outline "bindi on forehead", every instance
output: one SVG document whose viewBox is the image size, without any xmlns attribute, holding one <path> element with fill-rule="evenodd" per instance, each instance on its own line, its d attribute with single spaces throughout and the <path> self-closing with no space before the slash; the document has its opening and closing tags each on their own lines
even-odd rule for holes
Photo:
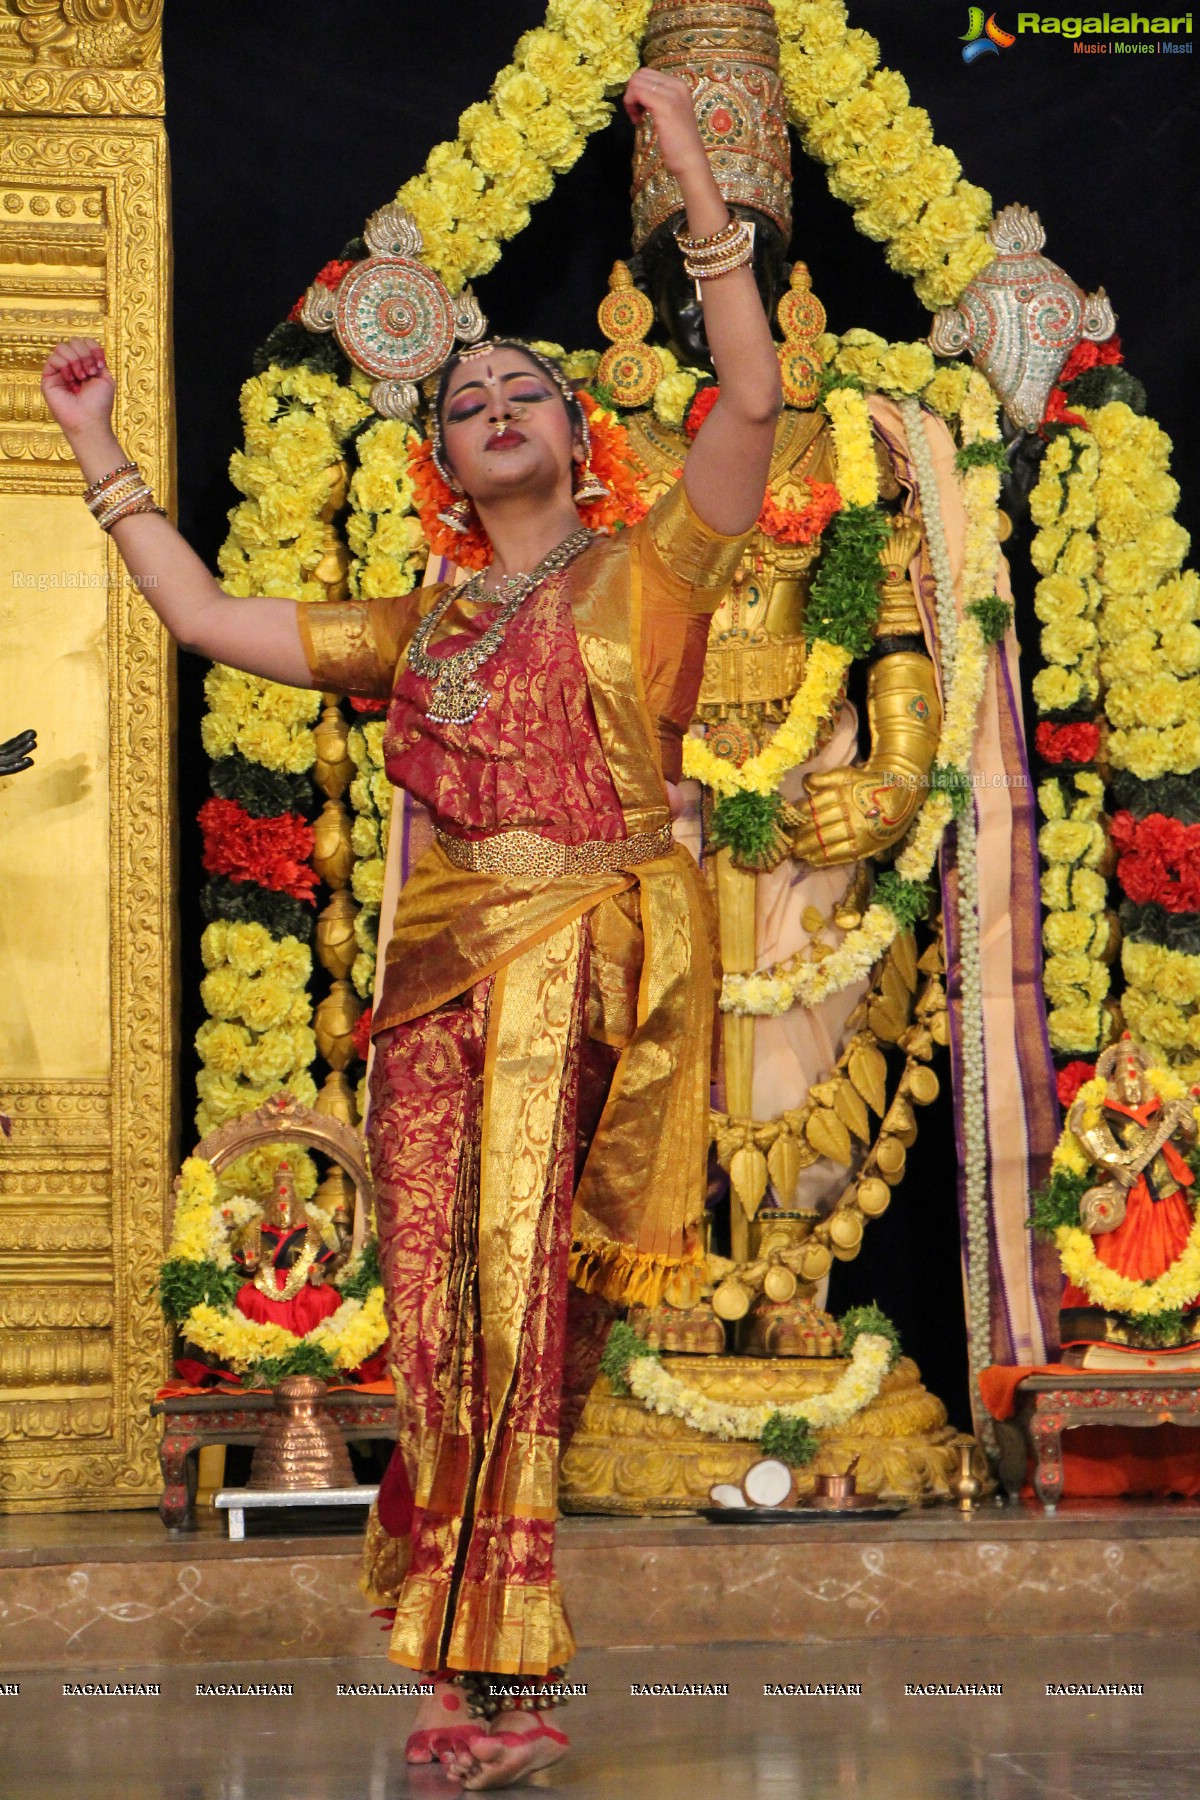
<svg viewBox="0 0 1200 1800">
<path fill-rule="evenodd" d="M 519 379 L 544 380 L 539 370 L 528 365 L 501 372 L 499 376 L 490 362 L 485 368 L 482 375 L 474 374 L 470 378 L 451 390 L 447 397 L 447 405 L 465 392 L 485 386 L 487 382 L 496 382 L 505 383 Z"/>
</svg>

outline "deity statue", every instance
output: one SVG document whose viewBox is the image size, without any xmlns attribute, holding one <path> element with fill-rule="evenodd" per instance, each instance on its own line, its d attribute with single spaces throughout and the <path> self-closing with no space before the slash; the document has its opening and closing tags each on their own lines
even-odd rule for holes
<svg viewBox="0 0 1200 1800">
<path fill-rule="evenodd" d="M 817 407 L 826 316 L 803 263 L 785 263 L 792 227 L 792 176 L 775 29 L 770 9 L 740 4 L 681 5 L 656 0 L 644 49 L 646 63 L 680 74 L 691 84 L 706 148 L 727 202 L 755 228 L 755 268 L 761 294 L 779 324 L 786 407 L 778 423 L 767 505 L 728 596 L 712 621 L 695 730 L 718 756 L 740 765 L 772 741 L 800 684 L 806 664 L 805 614 L 827 527 L 839 503 L 831 419 Z M 726 972 L 747 972 L 805 951 L 823 925 L 845 930 L 862 916 L 874 864 L 902 839 L 925 796 L 941 725 L 941 698 L 917 584 L 931 582 L 921 514 L 895 406 L 878 398 L 871 403 L 878 490 L 890 527 L 879 555 L 880 600 L 865 679 L 866 745 L 860 752 L 859 708 L 843 695 L 818 738 L 815 756 L 782 778 L 776 843 L 750 859 L 732 847 L 715 848 L 694 795 L 676 830 L 704 850 L 718 897 L 722 962 Z M 681 206 L 649 133 L 641 132 L 634 157 L 634 257 L 616 267 L 600 322 L 614 343 L 599 372 L 625 419 L 647 500 L 673 481 L 689 449 L 689 422 L 668 426 L 649 404 L 658 351 L 644 340 L 654 329 L 676 358 L 696 369 L 710 366 L 699 309 L 673 237 Z M 723 1017 L 723 1107 L 728 1119 L 761 1125 L 803 1108 L 859 1030 L 866 986 L 860 981 L 815 1007 L 768 1020 L 727 1012 Z M 865 1143 L 844 1131 L 822 1149 L 808 1135 L 790 1136 L 791 1156 L 773 1158 L 765 1193 L 734 1191 L 731 1201 L 731 1257 L 757 1271 L 766 1226 L 777 1243 L 787 1237 L 786 1214 L 797 1244 L 834 1203 L 863 1160 Z M 779 1266 L 754 1308 L 774 1329 L 776 1346 L 811 1355 L 816 1337 L 827 1355 L 836 1349 L 836 1333 L 806 1310 L 832 1255 L 811 1245 L 800 1281 Z M 735 1294 L 725 1316 L 736 1317 L 743 1304 Z M 855 1242 L 836 1247 L 832 1254 L 855 1255 Z M 780 1336 L 781 1308 L 795 1327 Z M 659 1339 L 662 1319 L 642 1322 Z M 765 1344 L 760 1316 L 754 1342 Z"/>
<path fill-rule="evenodd" d="M 343 1297 L 328 1280 L 349 1254 L 349 1217 L 334 1222 L 337 1242 L 330 1244 L 299 1198 L 288 1160 L 278 1165 L 272 1198 L 260 1214 L 241 1230 L 232 1252 L 235 1264 L 249 1275 L 235 1297 L 236 1308 L 254 1322 L 278 1324 L 300 1337 L 338 1309 Z"/>
<path fill-rule="evenodd" d="M 36 746 L 36 731 L 27 728 L 11 738 L 0 743 L 0 776 L 11 775 L 31 766 L 33 759 L 32 753 Z"/>
<path fill-rule="evenodd" d="M 1097 1261 L 1126 1279 L 1139 1282 L 1156 1281 L 1184 1254 L 1193 1230 L 1195 1203 L 1190 1195 L 1197 1179 L 1187 1157 L 1200 1135 L 1194 1115 L 1197 1088 L 1179 1099 L 1164 1100 L 1150 1079 L 1149 1057 L 1128 1035 L 1099 1056 L 1095 1077 L 1107 1085 L 1099 1106 L 1081 1095 L 1069 1109 L 1067 1123 L 1101 1176 L 1080 1198 L 1080 1223 L 1093 1239 Z M 1126 1334 L 1127 1321 L 1112 1319 L 1087 1291 L 1069 1280 L 1063 1292 L 1061 1329 L 1064 1340 L 1120 1338 Z M 1199 1294 L 1183 1310 L 1194 1315 Z M 1195 1323 L 1185 1327 L 1184 1337 L 1196 1336 Z"/>
<path fill-rule="evenodd" d="M 959 1028 L 956 968 L 948 979 L 937 942 L 922 961 L 907 935 L 873 977 L 772 1017 L 725 1010 L 715 1135 L 722 1166 L 731 1174 L 729 1269 L 717 1292 L 676 1294 L 636 1323 L 663 1347 L 721 1349 L 719 1329 L 701 1346 L 695 1319 L 708 1305 L 740 1327 L 742 1350 L 837 1354 L 837 1329 L 815 1308 L 833 1262 L 859 1253 L 864 1220 L 885 1210 L 916 1132 L 914 1108 L 937 1095 L 938 1076 L 912 1057 L 878 1138 L 868 1120 L 886 1050 L 945 1041 Z M 810 757 L 781 776 L 772 842 L 753 848 L 722 840 L 713 794 L 687 782 L 676 832 L 703 861 L 718 900 L 722 968 L 733 977 L 828 956 L 863 919 L 877 875 L 891 864 L 930 791 L 946 699 L 927 508 L 938 512 L 956 584 L 964 566 L 966 528 L 950 429 L 927 409 L 921 417 L 937 493 L 923 496 L 902 408 L 887 395 L 867 394 L 883 535 L 871 645 L 826 715 Z M 841 496 L 831 412 L 821 404 L 830 375 L 826 313 L 804 262 L 787 263 L 792 230 L 792 172 L 773 11 L 755 0 L 654 1 L 643 50 L 644 62 L 688 81 L 711 164 L 730 209 L 753 225 L 757 285 L 777 328 L 786 407 L 778 423 L 766 505 L 728 596 L 712 621 L 693 736 L 736 769 L 767 748 L 788 719 L 810 656 L 806 619 Z M 991 764 L 977 807 L 980 829 L 1004 860 L 987 976 L 1007 1023 L 986 1033 L 990 1080 L 1016 1107 L 1007 1144 L 994 1134 L 989 1149 L 1002 1270 L 997 1292 L 1024 1296 L 996 1326 L 994 1353 L 1042 1356 L 1047 1316 L 1022 1226 L 1029 1157 L 1049 1148 L 1053 1130 L 1036 992 L 1021 967 L 1036 948 L 1035 890 L 1016 892 L 1033 813 L 1026 793 L 1014 639 L 1010 631 L 985 706 L 976 767 Z M 634 146 L 633 255 L 615 266 L 599 320 L 611 344 L 597 375 L 625 422 L 646 501 L 653 501 L 680 473 L 695 429 L 716 392 L 700 309 L 675 241 L 681 202 L 646 126 Z M 701 387 L 677 424 L 654 402 L 657 383 L 677 364 L 701 376 Z M 682 747 L 664 744 L 664 774 L 679 781 Z"/>
</svg>

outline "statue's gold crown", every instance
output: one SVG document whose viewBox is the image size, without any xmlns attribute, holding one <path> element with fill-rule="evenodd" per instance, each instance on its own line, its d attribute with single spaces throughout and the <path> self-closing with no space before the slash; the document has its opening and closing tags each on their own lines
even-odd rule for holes
<svg viewBox="0 0 1200 1800">
<path fill-rule="evenodd" d="M 302 1202 L 298 1196 L 288 1161 L 284 1160 L 277 1167 L 272 1198 L 266 1210 L 266 1225 L 281 1232 L 290 1232 L 309 1225 L 308 1216 Z"/>
<path fill-rule="evenodd" d="M 791 168 L 785 100 L 780 77 L 778 32 L 769 0 L 654 0 L 643 47 L 643 64 L 682 77 L 692 89 L 699 127 L 718 186 L 727 202 L 747 206 L 775 222 L 786 241 L 791 235 L 792 205 Z M 638 250 L 660 225 L 684 211 L 680 188 L 662 164 L 652 126 L 645 118 L 636 131 L 633 183 L 633 244 Z"/>
</svg>

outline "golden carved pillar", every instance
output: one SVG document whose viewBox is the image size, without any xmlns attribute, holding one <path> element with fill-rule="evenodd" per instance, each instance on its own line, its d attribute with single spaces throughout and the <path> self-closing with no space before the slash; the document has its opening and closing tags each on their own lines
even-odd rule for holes
<svg viewBox="0 0 1200 1800">
<path fill-rule="evenodd" d="M 147 1408 L 164 1371 L 165 1336 L 155 1294 L 164 1205 L 176 1159 L 173 797 L 174 657 L 165 633 L 80 501 L 83 480 L 40 395 L 39 370 L 59 339 L 82 334 L 102 340 L 118 381 L 115 429 L 169 508 L 175 499 L 170 407 L 168 166 L 163 113 L 160 0 L 0 0 L 0 738 L 32 725 L 39 735 L 34 767 L 0 782 L 0 1106 L 14 1121 L 11 1140 L 0 1139 L 0 1510 L 58 1510 L 147 1505 L 157 1492 L 156 1439 Z"/>
</svg>

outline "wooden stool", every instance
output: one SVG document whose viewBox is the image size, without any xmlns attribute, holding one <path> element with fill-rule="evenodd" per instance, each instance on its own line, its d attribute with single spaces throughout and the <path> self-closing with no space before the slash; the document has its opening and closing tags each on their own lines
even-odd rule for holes
<svg viewBox="0 0 1200 1800">
<path fill-rule="evenodd" d="M 1054 1513 L 1063 1490 L 1062 1432 L 1075 1427 L 1103 1425 L 1149 1427 L 1161 1424 L 1200 1425 L 1200 1372 L 1090 1371 L 1064 1366 L 1062 1374 L 1033 1374 L 1021 1381 L 1017 1390 L 1017 1419 L 1035 1459 L 1033 1485 L 1046 1513 Z"/>
<path fill-rule="evenodd" d="M 159 1453 L 163 1490 L 158 1509 L 165 1526 L 174 1531 L 196 1529 L 195 1505 L 198 1451 L 207 1444 L 257 1444 L 267 1416 L 274 1408 L 274 1394 L 268 1391 L 246 1393 L 179 1395 L 152 1402 L 151 1415 L 164 1417 L 164 1432 Z M 350 1390 L 335 1390 L 328 1396 L 326 1408 L 348 1443 L 397 1438 L 395 1400 L 391 1394 L 357 1394 Z"/>
</svg>

